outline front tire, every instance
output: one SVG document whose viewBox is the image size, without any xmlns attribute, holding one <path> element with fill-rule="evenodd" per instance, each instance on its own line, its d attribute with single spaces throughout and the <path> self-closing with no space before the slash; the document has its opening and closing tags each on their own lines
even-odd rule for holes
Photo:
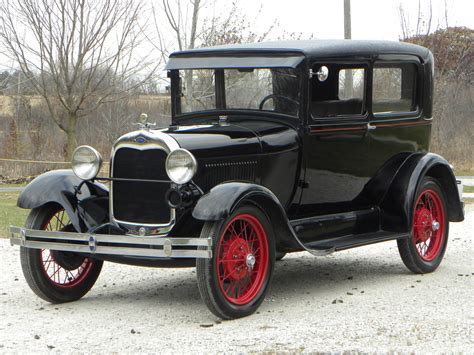
<svg viewBox="0 0 474 355">
<path fill-rule="evenodd" d="M 37 249 L 20 247 L 20 257 L 23 273 L 29 286 L 36 295 L 45 300 L 52 303 L 60 303 L 78 300 L 90 290 L 96 281 L 101 271 L 103 261 L 95 260 L 76 253 L 55 251 L 44 249 Z M 62 231 L 75 232 L 66 213 L 62 207 L 56 204 L 50 204 L 31 210 L 24 227 L 30 229 L 56 231 Z"/>
<path fill-rule="evenodd" d="M 197 278 L 199 291 L 203 300 L 211 312 L 222 319 L 233 319 L 247 316 L 255 312 L 264 299 L 270 283 L 275 261 L 275 246 L 272 228 L 265 214 L 259 209 L 253 206 L 243 206 L 236 209 L 234 213 L 223 221 L 211 222 L 206 222 L 201 233 L 201 238 L 212 238 L 212 259 L 197 259 Z"/>
<path fill-rule="evenodd" d="M 446 199 L 442 190 L 439 184 L 436 180 L 429 177 L 425 177 L 418 188 L 414 202 L 411 238 L 401 239 L 397 241 L 400 255 L 407 268 L 413 272 L 419 274 L 434 272 L 440 264 L 444 256 L 447 245 L 449 232 L 449 222 L 446 211 Z"/>
</svg>

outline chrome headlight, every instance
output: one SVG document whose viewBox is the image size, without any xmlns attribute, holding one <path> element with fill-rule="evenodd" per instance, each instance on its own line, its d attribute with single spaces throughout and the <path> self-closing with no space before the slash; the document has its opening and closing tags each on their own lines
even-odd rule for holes
<svg viewBox="0 0 474 355">
<path fill-rule="evenodd" d="M 102 158 L 99 152 L 93 148 L 89 146 L 78 146 L 74 151 L 72 157 L 72 169 L 76 176 L 84 180 L 88 180 L 92 179 L 96 177 L 102 165 Z"/>
<path fill-rule="evenodd" d="M 190 152 L 185 149 L 177 149 L 168 154 L 166 161 L 166 170 L 167 174 L 172 181 L 177 184 L 184 184 L 188 182 L 192 179 L 195 174 L 197 170 L 197 162 L 194 156 Z"/>
</svg>

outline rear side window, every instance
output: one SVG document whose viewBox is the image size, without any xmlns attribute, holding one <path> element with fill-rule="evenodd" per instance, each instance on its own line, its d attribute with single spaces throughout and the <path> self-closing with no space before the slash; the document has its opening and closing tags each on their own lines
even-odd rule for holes
<svg viewBox="0 0 474 355">
<path fill-rule="evenodd" d="M 408 112 L 414 112 L 418 110 L 416 90 L 417 72 L 417 67 L 414 63 L 379 64 L 375 63 L 373 74 L 372 106 L 374 114 L 386 114 Z"/>
</svg>

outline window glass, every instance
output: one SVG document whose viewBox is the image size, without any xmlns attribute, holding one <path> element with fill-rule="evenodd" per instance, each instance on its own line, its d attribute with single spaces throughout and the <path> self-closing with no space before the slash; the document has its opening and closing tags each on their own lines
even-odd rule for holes
<svg viewBox="0 0 474 355">
<path fill-rule="evenodd" d="M 187 113 L 197 111 L 215 110 L 217 106 L 216 95 L 223 100 L 221 109 L 238 110 L 257 110 L 272 111 L 297 116 L 299 111 L 300 99 L 300 80 L 299 75 L 295 69 L 279 68 L 266 69 L 268 68 L 256 69 L 251 68 L 247 69 L 222 69 L 216 74 L 216 69 L 198 70 L 180 70 L 181 90 L 181 113 Z"/>
<path fill-rule="evenodd" d="M 270 69 L 255 69 L 250 71 L 242 70 L 225 70 L 225 81 L 226 103 L 227 108 L 240 109 L 258 109 L 259 105 L 263 98 L 273 93 L 272 86 L 272 77 Z M 273 111 L 273 103 L 270 99 L 264 107 Z"/>
<path fill-rule="evenodd" d="M 216 108 L 215 85 L 215 75 L 214 70 L 182 70 L 180 73 L 180 78 L 182 87 L 181 108 L 181 112 L 188 112 L 208 110 Z"/>
<path fill-rule="evenodd" d="M 373 96 L 372 101 L 374 113 L 386 113 L 407 112 L 416 111 L 417 107 L 416 102 L 416 64 L 409 64 L 387 65 L 382 65 L 376 64 L 373 73 Z"/>
<path fill-rule="evenodd" d="M 339 99 L 344 100 L 355 98 L 362 100 L 364 95 L 364 69 L 343 69 L 339 71 Z"/>
<path fill-rule="evenodd" d="M 343 64 L 318 63 L 313 69 L 313 72 L 317 74 L 322 66 L 327 67 L 327 76 L 322 80 L 318 75 L 313 75 L 311 82 L 311 113 L 313 118 L 319 118 L 343 116 L 360 115 L 364 113 L 364 109 L 366 69 L 360 68 L 349 67 Z"/>
</svg>

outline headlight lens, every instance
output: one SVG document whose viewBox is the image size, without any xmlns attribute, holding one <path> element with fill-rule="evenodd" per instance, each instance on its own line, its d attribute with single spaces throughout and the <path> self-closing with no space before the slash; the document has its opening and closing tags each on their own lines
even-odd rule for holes
<svg viewBox="0 0 474 355">
<path fill-rule="evenodd" d="M 179 184 L 183 184 L 188 182 L 192 179 L 196 172 L 197 168 L 197 162 L 194 156 L 190 152 L 185 149 L 178 149 L 171 152 L 168 156 L 166 160 L 166 171 L 169 177 L 174 183 Z"/>
<path fill-rule="evenodd" d="M 84 180 L 88 180 L 92 179 L 97 176 L 102 164 L 102 158 L 99 152 L 93 148 L 89 146 L 80 146 L 73 151 L 72 160 L 72 168 L 75 175 Z"/>
</svg>

